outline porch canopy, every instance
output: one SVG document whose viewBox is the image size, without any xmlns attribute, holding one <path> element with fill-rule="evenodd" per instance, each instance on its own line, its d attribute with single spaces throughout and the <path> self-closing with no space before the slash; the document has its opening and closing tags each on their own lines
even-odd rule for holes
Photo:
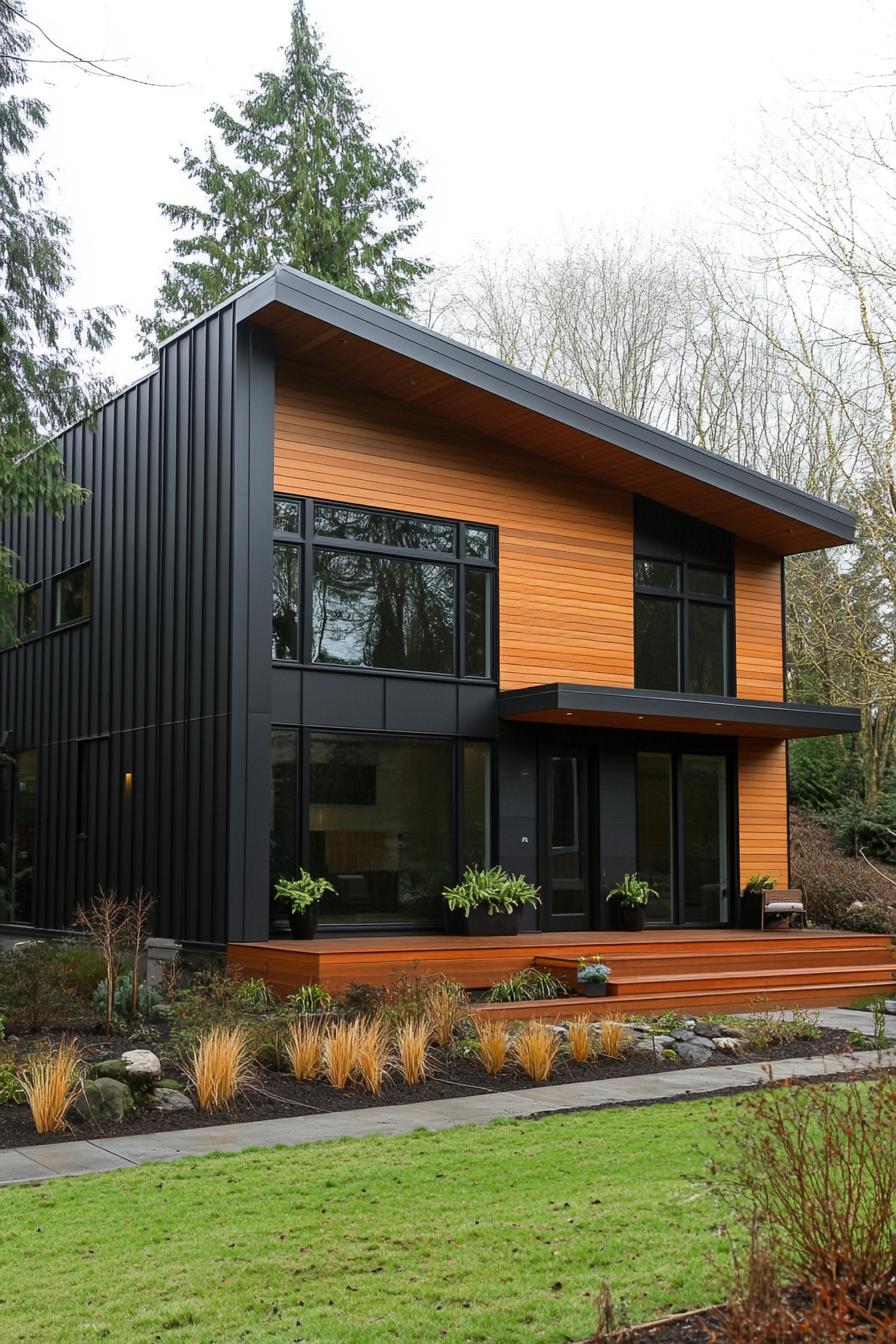
<svg viewBox="0 0 896 1344">
<path fill-rule="evenodd" d="M 786 702 L 748 700 L 715 696 L 560 683 L 553 683 L 500 692 L 498 699 L 500 717 L 505 720 L 600 728 L 614 728 L 761 737 L 779 739 L 844 734 L 858 731 L 861 717 L 857 709 Z"/>
</svg>

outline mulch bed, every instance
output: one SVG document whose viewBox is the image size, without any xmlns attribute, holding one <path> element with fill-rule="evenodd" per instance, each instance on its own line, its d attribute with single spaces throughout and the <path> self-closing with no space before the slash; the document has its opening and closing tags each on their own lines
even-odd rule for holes
<svg viewBox="0 0 896 1344">
<path fill-rule="evenodd" d="M 711 1307 L 670 1317 L 653 1323 L 619 1330 L 597 1338 L 604 1344 L 728 1344 L 730 1337 L 726 1329 L 727 1308 Z M 824 1344 L 828 1336 L 827 1328 L 817 1317 L 818 1299 L 801 1289 L 790 1287 L 782 1290 L 779 1302 L 787 1322 L 755 1321 L 756 1328 L 762 1332 L 755 1335 L 757 1343 L 770 1338 L 806 1339 L 806 1344 Z M 865 1304 L 867 1312 L 848 1313 L 846 1318 L 848 1334 L 837 1333 L 837 1338 L 868 1342 L 879 1335 L 891 1341 L 896 1309 L 896 1293 L 886 1293 Z M 738 1339 L 745 1338 L 743 1325 L 738 1331 Z"/>
<path fill-rule="evenodd" d="M 485 1074 L 477 1058 L 455 1058 L 447 1052 L 436 1049 L 433 1053 L 433 1075 L 422 1085 L 410 1087 L 394 1076 L 378 1097 L 354 1088 L 339 1090 L 322 1081 L 297 1083 L 290 1075 L 257 1068 L 253 1084 L 227 1112 L 208 1113 L 183 1111 L 163 1114 L 143 1108 L 124 1121 L 104 1128 L 72 1122 L 61 1134 L 37 1136 L 29 1110 L 25 1105 L 0 1105 L 0 1148 L 166 1131 L 246 1121 L 276 1119 L 532 1088 L 537 1086 L 522 1070 L 509 1066 L 495 1078 Z M 632 1052 L 620 1060 L 601 1058 L 587 1065 L 578 1065 L 567 1058 L 560 1058 L 547 1086 L 659 1073 L 690 1067 L 683 1062 Z M 184 1077 L 164 1039 L 151 1045 L 122 1036 L 82 1033 L 77 1042 L 87 1063 L 116 1056 L 130 1048 L 150 1048 L 162 1058 L 163 1072 L 170 1078 Z M 791 1041 L 768 1049 L 759 1055 L 743 1053 L 729 1062 L 756 1062 L 839 1053 L 847 1046 L 849 1032 L 825 1030 L 813 1039 Z M 37 1038 L 20 1037 L 12 1045 L 22 1055 L 30 1053 L 36 1041 L 54 1043 L 59 1033 L 46 1033 Z"/>
</svg>

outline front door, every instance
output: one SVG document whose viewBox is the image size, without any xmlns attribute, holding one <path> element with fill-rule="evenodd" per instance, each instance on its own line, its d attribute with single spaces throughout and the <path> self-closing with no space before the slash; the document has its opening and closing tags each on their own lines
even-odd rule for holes
<svg viewBox="0 0 896 1344">
<path fill-rule="evenodd" d="M 542 898 L 542 928 L 546 930 L 581 930 L 591 927 L 589 882 L 590 866 L 589 839 L 592 832 L 589 754 L 586 749 L 562 749 L 547 752 L 543 760 L 543 787 L 545 798 L 545 832 L 543 840 L 545 859 Z"/>
</svg>

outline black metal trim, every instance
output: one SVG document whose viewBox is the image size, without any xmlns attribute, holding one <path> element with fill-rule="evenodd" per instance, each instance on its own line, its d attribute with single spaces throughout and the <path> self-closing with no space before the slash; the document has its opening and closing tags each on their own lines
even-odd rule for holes
<svg viewBox="0 0 896 1344">
<path fill-rule="evenodd" d="M 681 719 L 685 732 L 687 720 L 731 724 L 733 731 L 739 725 L 780 729 L 783 737 L 789 728 L 820 734 L 857 732 L 860 726 L 860 712 L 854 708 L 821 706 L 791 702 L 773 702 L 702 696 L 681 692 L 659 692 L 625 688 L 554 683 L 498 693 L 499 718 L 506 719 L 552 711 L 624 715 Z"/>
<path fill-rule="evenodd" d="M 855 514 L 695 445 L 523 371 L 303 273 L 281 265 L 243 288 L 227 302 L 234 304 L 237 323 L 252 316 L 274 301 L 421 363 L 633 454 L 798 522 L 825 531 L 843 543 L 855 540 Z M 172 340 L 195 324 L 187 324 Z"/>
</svg>

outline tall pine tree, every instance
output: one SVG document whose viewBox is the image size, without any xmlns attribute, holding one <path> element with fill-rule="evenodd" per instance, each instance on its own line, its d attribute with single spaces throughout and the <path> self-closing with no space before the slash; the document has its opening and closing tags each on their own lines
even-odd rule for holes
<svg viewBox="0 0 896 1344">
<path fill-rule="evenodd" d="M 109 389 L 92 374 L 91 356 L 105 348 L 111 338 L 111 315 L 105 311 L 77 315 L 63 303 L 71 280 L 68 222 L 45 207 L 45 178 L 29 159 L 37 135 L 46 123 L 47 107 L 24 91 L 27 80 L 25 61 L 33 43 L 23 26 L 24 12 L 6 0 L 0 0 L 0 517 L 30 513 L 39 505 L 58 515 L 85 493 L 65 479 L 60 455 L 48 435 L 86 414 Z M 0 546 L 0 636 L 4 643 L 14 637 L 15 596 L 21 587 L 14 553 Z"/>
<path fill-rule="evenodd" d="M 210 109 L 214 135 L 206 143 L 204 157 L 185 149 L 178 162 L 206 200 L 204 206 L 164 204 L 160 208 L 181 234 L 173 243 L 174 258 L 165 273 L 153 315 L 141 324 L 147 349 L 276 264 L 289 264 L 402 314 L 410 308 L 413 283 L 431 269 L 426 261 L 405 253 L 421 226 L 421 166 L 408 155 L 401 137 L 382 145 L 375 140 L 358 92 L 345 75 L 333 68 L 323 50 L 320 36 L 307 17 L 304 0 L 295 0 L 291 15 L 291 34 L 282 74 L 261 73 L 256 91 L 238 104 L 236 116 L 217 104 Z"/>
</svg>

